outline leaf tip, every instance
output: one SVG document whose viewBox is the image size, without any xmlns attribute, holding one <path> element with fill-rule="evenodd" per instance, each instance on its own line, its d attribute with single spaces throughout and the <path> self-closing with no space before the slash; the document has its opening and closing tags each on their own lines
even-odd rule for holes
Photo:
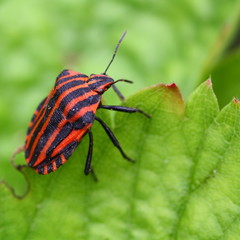
<svg viewBox="0 0 240 240">
<path fill-rule="evenodd" d="M 205 82 L 207 86 L 211 88 L 212 86 L 212 82 L 210 77 L 206 82 Z"/>
<path fill-rule="evenodd" d="M 233 101 L 235 104 L 239 104 L 240 103 L 238 99 L 234 97 L 233 100 Z"/>
<path fill-rule="evenodd" d="M 175 83 L 170 83 L 172 84 L 166 84 L 167 87 L 172 88 L 176 88 L 177 87 Z"/>
<path fill-rule="evenodd" d="M 174 83 L 170 83 L 172 84 L 164 84 L 166 88 L 174 92 L 175 94 L 176 92 L 176 94 L 181 100 L 182 101 L 183 101 L 181 93 L 178 86 Z"/>
<path fill-rule="evenodd" d="M 178 95 L 181 95 L 180 91 L 178 87 L 175 83 L 170 83 L 172 84 L 164 84 L 162 85 L 168 89 L 168 90 L 178 93 Z"/>
</svg>

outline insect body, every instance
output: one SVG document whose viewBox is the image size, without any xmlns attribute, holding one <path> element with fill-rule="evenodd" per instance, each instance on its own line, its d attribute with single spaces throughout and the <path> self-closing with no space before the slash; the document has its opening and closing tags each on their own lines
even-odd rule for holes
<svg viewBox="0 0 240 240">
<path fill-rule="evenodd" d="M 62 71 L 56 80 L 55 86 L 50 93 L 39 105 L 33 116 L 28 129 L 24 147 L 26 160 L 29 166 L 33 168 L 38 174 L 47 174 L 56 170 L 66 162 L 80 142 L 84 135 L 89 134 L 89 149 L 84 172 L 87 174 L 91 171 L 91 162 L 93 146 L 93 136 L 91 130 L 91 126 L 96 119 L 103 127 L 115 146 L 119 149 L 123 157 L 130 161 L 134 161 L 125 154 L 116 138 L 108 126 L 102 120 L 95 116 L 97 109 L 101 108 L 132 113 L 133 112 L 139 112 L 149 117 L 146 113 L 136 108 L 131 108 L 119 106 L 110 106 L 101 104 L 101 95 L 117 82 L 121 81 L 130 82 L 122 79 L 115 81 L 105 74 L 115 56 L 119 45 L 125 34 L 124 33 L 115 50 L 113 57 L 104 73 L 99 75 L 93 74 L 89 77 L 84 74 L 69 70 Z M 122 97 L 118 90 L 114 86 L 114 90 Z"/>
</svg>

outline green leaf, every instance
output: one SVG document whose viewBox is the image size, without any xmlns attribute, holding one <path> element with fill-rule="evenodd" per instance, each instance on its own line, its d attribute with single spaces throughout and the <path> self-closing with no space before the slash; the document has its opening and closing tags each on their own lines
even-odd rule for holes
<svg viewBox="0 0 240 240">
<path fill-rule="evenodd" d="M 31 168 L 23 167 L 22 171 L 30 185 L 29 193 L 22 199 L 15 198 L 4 184 L 0 184 L 0 239 L 130 239 L 179 239 L 184 240 L 191 239 L 237 239 L 239 235 L 240 217 L 240 189 L 239 185 L 240 175 L 240 103 L 235 98 L 223 109 L 219 113 L 219 107 L 211 86 L 211 81 L 207 80 L 190 96 L 185 106 L 178 88 L 175 84 L 168 85 L 160 84 L 144 89 L 132 97 L 126 102 L 126 106 L 135 106 L 152 115 L 151 120 L 140 114 L 116 113 L 113 130 L 126 153 L 137 161 L 134 164 L 124 160 L 117 149 L 112 144 L 101 127 L 96 122 L 93 127 L 94 139 L 94 146 L 93 165 L 99 181 L 95 182 L 91 176 L 84 176 L 83 171 L 87 151 L 88 139 L 85 138 L 68 162 L 54 173 L 45 176 L 37 175 Z M 109 111 L 99 109 L 98 116 L 110 123 Z"/>
</svg>

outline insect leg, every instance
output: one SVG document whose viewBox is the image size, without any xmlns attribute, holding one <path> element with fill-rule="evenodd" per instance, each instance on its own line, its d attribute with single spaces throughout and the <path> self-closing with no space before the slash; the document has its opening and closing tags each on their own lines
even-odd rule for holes
<svg viewBox="0 0 240 240">
<path fill-rule="evenodd" d="M 123 100 L 124 102 L 125 98 L 119 90 L 115 85 L 112 85 L 113 90 L 114 90 L 122 102 Z"/>
<path fill-rule="evenodd" d="M 92 157 L 93 149 L 93 135 L 91 131 L 91 130 L 88 131 L 89 139 L 89 148 L 87 157 L 85 165 L 85 167 L 84 171 L 85 175 L 88 175 L 90 173 L 92 174 L 95 181 L 99 181 L 98 180 L 92 167 L 91 166 Z"/>
<path fill-rule="evenodd" d="M 122 106 L 105 105 L 101 105 L 100 108 L 111 110 L 113 110 L 123 112 L 133 113 L 138 112 L 144 115 L 149 118 L 150 118 L 152 117 L 143 111 L 137 108 L 133 108 Z"/>
<path fill-rule="evenodd" d="M 135 162 L 135 161 L 127 156 L 122 149 L 119 142 L 118 141 L 109 127 L 99 118 L 95 116 L 95 118 L 102 126 L 111 140 L 113 144 L 117 147 L 124 158 L 129 161 L 134 162 Z"/>
<path fill-rule="evenodd" d="M 85 167 L 84 171 L 85 175 L 88 175 L 91 171 L 91 162 L 92 158 L 93 146 L 93 136 L 91 130 L 88 131 L 89 139 L 89 146 L 88 153 L 85 165 Z"/>
</svg>

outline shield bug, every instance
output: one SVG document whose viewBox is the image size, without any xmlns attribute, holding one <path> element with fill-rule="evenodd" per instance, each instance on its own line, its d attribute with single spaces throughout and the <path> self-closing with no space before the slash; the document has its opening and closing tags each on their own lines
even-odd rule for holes
<svg viewBox="0 0 240 240">
<path fill-rule="evenodd" d="M 118 141 L 110 129 L 102 119 L 96 117 L 96 111 L 100 108 L 131 113 L 138 112 L 150 118 L 150 116 L 138 108 L 133 108 L 121 106 L 105 105 L 101 105 L 101 95 L 111 87 L 112 87 L 122 100 L 123 96 L 119 91 L 114 84 L 121 81 L 132 83 L 132 82 L 124 79 L 120 79 L 115 81 L 110 77 L 106 73 L 114 59 L 120 44 L 125 36 L 126 32 L 124 32 L 115 48 L 112 58 L 103 74 L 93 74 L 89 76 L 81 73 L 70 70 L 63 70 L 56 79 L 55 85 L 48 96 L 40 103 L 35 112 L 29 125 L 23 149 L 25 153 L 26 162 L 39 174 L 48 174 L 56 170 L 67 161 L 86 134 L 89 136 L 89 147 L 84 172 L 87 176 L 92 170 L 91 163 L 93 148 L 93 135 L 91 131 L 91 127 L 95 120 L 99 122 L 106 132 L 113 144 L 117 147 L 124 158 L 130 161 L 134 161 L 128 157 L 122 149 Z"/>
</svg>

